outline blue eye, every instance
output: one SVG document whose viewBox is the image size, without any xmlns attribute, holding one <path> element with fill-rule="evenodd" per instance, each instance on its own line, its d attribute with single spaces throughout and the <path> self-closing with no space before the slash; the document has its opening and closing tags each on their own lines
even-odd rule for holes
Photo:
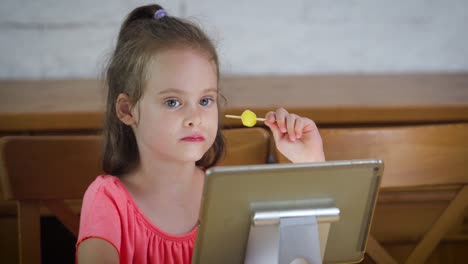
<svg viewBox="0 0 468 264">
<path fill-rule="evenodd" d="M 178 100 L 174 99 L 169 99 L 165 101 L 165 104 L 171 108 L 174 108 L 180 106 L 180 102 Z"/>
<path fill-rule="evenodd" d="M 200 100 L 200 105 L 204 106 L 208 106 L 209 105 L 213 102 L 214 102 L 214 100 L 210 98 L 204 98 Z"/>
</svg>

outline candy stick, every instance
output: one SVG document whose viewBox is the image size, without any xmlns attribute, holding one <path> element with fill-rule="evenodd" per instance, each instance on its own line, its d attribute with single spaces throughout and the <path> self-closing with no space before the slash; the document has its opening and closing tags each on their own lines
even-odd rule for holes
<svg viewBox="0 0 468 264">
<path fill-rule="evenodd" d="M 238 119 L 242 119 L 242 117 L 237 115 L 225 115 L 226 118 Z M 260 121 L 264 121 L 267 119 L 263 118 L 255 118 L 255 120 Z"/>
</svg>

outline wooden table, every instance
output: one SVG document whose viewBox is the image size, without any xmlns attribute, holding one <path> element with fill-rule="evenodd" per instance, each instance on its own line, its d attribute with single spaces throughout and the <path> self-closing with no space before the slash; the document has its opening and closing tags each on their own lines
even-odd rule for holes
<svg viewBox="0 0 468 264">
<path fill-rule="evenodd" d="M 319 124 L 331 126 L 358 125 L 464 122 L 468 120 L 468 73 L 454 74 L 346 75 L 300 76 L 270 76 L 242 77 L 232 76 L 224 78 L 221 82 L 221 89 L 228 101 L 224 108 L 224 113 L 239 114 L 245 109 L 251 109 L 260 116 L 277 107 L 282 106 L 292 112 L 312 118 Z M 105 108 L 106 90 L 101 82 L 94 80 L 40 80 L 22 81 L 2 80 L 0 84 L 0 133 L 31 131 L 99 130 L 102 126 L 103 113 Z M 239 120 L 224 119 L 225 126 L 240 126 Z"/>
</svg>

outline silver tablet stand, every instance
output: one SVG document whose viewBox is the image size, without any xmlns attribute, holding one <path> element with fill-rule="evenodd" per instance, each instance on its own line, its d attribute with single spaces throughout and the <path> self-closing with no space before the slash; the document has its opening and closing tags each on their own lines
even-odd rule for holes
<svg viewBox="0 0 468 264">
<path fill-rule="evenodd" d="M 255 212 L 251 224 L 245 260 L 245 264 L 275 263 L 280 264 L 321 264 L 324 254 L 331 223 L 339 220 L 340 213 L 339 208 L 323 208 L 294 210 L 274 211 L 261 211 Z"/>
</svg>

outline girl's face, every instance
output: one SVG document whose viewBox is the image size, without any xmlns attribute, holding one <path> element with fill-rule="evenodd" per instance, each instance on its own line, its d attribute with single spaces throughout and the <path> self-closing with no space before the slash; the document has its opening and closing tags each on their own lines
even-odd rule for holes
<svg viewBox="0 0 468 264">
<path fill-rule="evenodd" d="M 150 64 L 148 70 L 149 78 L 141 99 L 132 110 L 136 123 L 133 127 L 141 156 L 150 155 L 146 157 L 171 161 L 194 162 L 201 159 L 214 142 L 218 127 L 218 112 L 217 101 L 218 97 L 217 72 L 215 63 L 202 53 L 192 49 L 174 49 L 158 53 Z"/>
</svg>

